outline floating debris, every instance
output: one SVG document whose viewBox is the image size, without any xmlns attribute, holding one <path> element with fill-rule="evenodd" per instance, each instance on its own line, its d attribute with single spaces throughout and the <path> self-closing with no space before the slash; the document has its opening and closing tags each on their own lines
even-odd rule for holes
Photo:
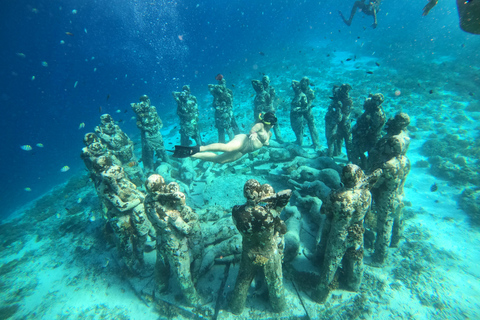
<svg viewBox="0 0 480 320">
<path fill-rule="evenodd" d="M 63 172 L 68 172 L 66 171 L 70 170 L 69 166 L 63 166 L 60 171 Z"/>
<path fill-rule="evenodd" d="M 29 145 L 24 145 L 20 146 L 21 149 L 27 151 L 31 151 L 32 149 L 33 148 Z"/>
</svg>

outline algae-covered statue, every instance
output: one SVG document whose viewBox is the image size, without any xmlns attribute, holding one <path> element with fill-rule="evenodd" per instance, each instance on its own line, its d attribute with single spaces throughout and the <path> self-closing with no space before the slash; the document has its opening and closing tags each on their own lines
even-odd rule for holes
<svg viewBox="0 0 480 320">
<path fill-rule="evenodd" d="M 369 162 L 371 166 L 370 170 L 381 168 L 383 173 L 376 187 L 372 191 L 375 212 L 377 216 L 377 235 L 375 245 L 375 251 L 373 257 L 375 264 L 380 265 L 384 263 L 388 255 L 388 246 L 397 247 L 402 236 L 403 222 L 402 215 L 404 206 L 403 201 L 404 194 L 403 187 L 410 169 L 410 162 L 406 155 L 410 140 L 406 132 L 406 128 L 410 122 L 408 115 L 404 113 L 400 113 L 387 122 L 387 135 L 378 141 L 369 158 Z"/>
<path fill-rule="evenodd" d="M 198 126 L 199 116 L 197 101 L 196 97 L 191 94 L 190 88 L 188 85 L 184 85 L 181 92 L 172 92 L 174 98 L 177 103 L 177 114 L 180 119 L 180 123 L 181 145 L 188 146 L 191 144 L 190 139 L 191 138 L 195 141 L 198 146 L 202 144 L 199 128 Z"/>
<path fill-rule="evenodd" d="M 318 302 L 324 303 L 332 287 L 332 283 L 339 268 L 342 264 L 342 272 L 339 280 L 346 289 L 358 292 L 363 276 L 364 267 L 363 262 L 363 251 L 364 233 L 363 220 L 371 205 L 372 198 L 370 190 L 381 174 L 381 170 L 375 171 L 371 176 L 365 176 L 361 168 L 353 164 L 349 164 L 342 169 L 342 180 L 344 187 L 331 193 L 321 207 L 321 213 L 326 215 L 326 217 L 316 255 L 317 262 L 320 267 L 320 280 L 312 293 L 312 298 Z"/>
<path fill-rule="evenodd" d="M 149 235 L 154 235 L 154 231 L 151 224 L 145 215 L 143 203 L 145 196 L 126 176 L 122 167 L 114 165 L 109 166 L 109 161 L 100 157 L 94 165 L 105 170 L 101 173 L 102 181 L 97 188 L 98 195 L 100 195 L 107 210 L 106 214 L 108 221 L 114 232 L 117 249 L 124 260 L 128 268 L 133 272 L 138 274 L 142 273 L 144 266 L 144 254 L 145 246 Z"/>
<path fill-rule="evenodd" d="M 140 99 L 140 103 L 131 103 L 131 106 L 137 117 L 137 127 L 141 130 L 142 152 L 142 157 L 144 168 L 148 171 L 154 171 L 154 155 L 160 160 L 166 162 L 168 159 L 164 145 L 163 137 L 160 131 L 163 127 L 163 123 L 159 116 L 155 107 L 151 105 L 149 97 L 147 95 L 143 95 Z"/>
<path fill-rule="evenodd" d="M 348 94 L 352 87 L 348 84 L 343 84 L 339 86 L 334 86 L 332 91 L 333 95 L 330 99 L 332 100 L 328 108 L 328 110 L 325 116 L 325 133 L 328 147 L 327 156 L 331 157 L 340 156 L 343 143 L 344 140 L 346 149 L 348 155 L 350 154 L 352 138 L 351 129 L 350 114 L 353 101 Z"/>
<path fill-rule="evenodd" d="M 292 87 L 294 91 L 294 97 L 291 103 L 291 108 L 290 115 L 291 125 L 296 137 L 296 143 L 302 147 L 303 141 L 305 121 L 308 126 L 314 149 L 319 151 L 320 146 L 318 133 L 312 111 L 313 106 L 312 104 L 315 97 L 315 93 L 310 87 L 310 81 L 307 77 L 303 77 L 300 82 L 296 81 L 292 81 Z"/>
<path fill-rule="evenodd" d="M 122 131 L 118 125 L 116 125 L 111 115 L 107 114 L 100 115 L 101 124 L 95 128 L 96 135 L 100 138 L 102 142 L 121 162 L 125 164 L 131 161 L 135 161 L 134 151 L 134 145 L 132 140 Z"/>
<path fill-rule="evenodd" d="M 185 204 L 185 194 L 181 192 L 178 184 L 174 182 L 167 184 L 161 175 L 153 174 L 148 179 L 145 184 L 148 193 L 145 203 L 145 210 L 157 233 L 157 259 L 155 270 L 156 283 L 159 291 L 164 291 L 168 289 L 169 276 L 172 272 L 178 281 L 182 292 L 187 302 L 191 305 L 197 305 L 201 302 L 195 287 L 201 265 L 204 245 L 203 247 L 202 235 L 198 216 L 190 207 Z"/>
<path fill-rule="evenodd" d="M 259 120 L 261 115 L 270 112 L 275 113 L 276 111 L 274 106 L 274 102 L 276 95 L 275 89 L 270 85 L 270 78 L 266 75 L 260 80 L 252 80 L 252 85 L 256 93 L 254 100 L 254 115 L 255 121 Z M 280 130 L 278 125 L 273 128 L 276 139 L 279 143 L 283 143 L 283 141 Z"/>
<path fill-rule="evenodd" d="M 241 314 L 244 308 L 249 287 L 258 271 L 263 271 L 268 289 L 270 302 L 275 312 L 281 312 L 286 306 L 283 283 L 282 263 L 284 244 L 284 235 L 287 231 L 284 223 L 280 218 L 280 213 L 290 200 L 292 190 L 286 190 L 276 193 L 270 185 L 266 184 L 262 185 L 255 179 L 249 179 L 244 186 L 244 195 L 248 202 L 243 205 L 238 205 L 233 208 L 232 213 L 233 220 L 242 237 L 242 253 L 241 262 L 234 290 L 231 294 L 229 304 L 231 311 L 235 314 Z"/>
<path fill-rule="evenodd" d="M 218 85 L 210 84 L 207 86 L 214 99 L 212 105 L 215 110 L 215 126 L 218 130 L 219 140 L 220 143 L 225 143 L 225 135 L 226 133 L 231 141 L 234 136 L 239 134 L 240 132 L 238 125 L 237 125 L 233 111 L 233 94 L 232 90 L 226 87 L 226 80 L 222 77 L 217 77 L 218 81 Z"/>
<path fill-rule="evenodd" d="M 380 138 L 386 120 L 386 116 L 381 105 L 384 101 L 384 96 L 379 93 L 376 94 L 370 94 L 363 104 L 364 112 L 357 120 L 352 130 L 352 144 L 351 153 L 349 156 L 349 160 L 363 169 L 367 169 L 367 156 L 364 154 L 369 152 Z"/>
</svg>

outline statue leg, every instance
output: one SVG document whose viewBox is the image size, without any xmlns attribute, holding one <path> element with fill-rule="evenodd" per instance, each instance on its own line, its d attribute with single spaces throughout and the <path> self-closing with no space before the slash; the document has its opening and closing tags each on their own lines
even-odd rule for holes
<svg viewBox="0 0 480 320">
<path fill-rule="evenodd" d="M 388 253 L 388 248 L 391 238 L 392 231 L 393 219 L 391 212 L 391 205 L 386 204 L 382 205 L 382 201 L 380 199 L 379 204 L 379 210 L 377 210 L 377 232 L 375 245 L 375 249 L 373 257 L 374 262 L 380 265 L 384 263 L 387 257 Z M 388 201 L 387 199 L 383 201 Z"/>
<path fill-rule="evenodd" d="M 244 251 L 242 254 L 242 258 L 236 282 L 235 287 L 230 297 L 229 304 L 232 313 L 237 314 L 237 315 L 242 313 L 244 308 L 249 288 L 257 272 L 258 268 L 248 256 L 248 253 Z M 242 250 L 246 250 L 245 248 Z"/>
<path fill-rule="evenodd" d="M 291 112 L 290 117 L 292 129 L 294 131 L 296 138 L 296 143 L 302 147 L 303 141 L 304 126 L 303 121 L 303 115 L 299 113 L 293 112 Z"/>
<path fill-rule="evenodd" d="M 314 118 L 312 112 L 311 114 L 311 110 L 309 110 L 307 114 L 305 116 L 308 126 L 311 136 L 313 144 L 315 149 L 320 149 L 319 137 Z"/>
<path fill-rule="evenodd" d="M 278 253 L 276 254 L 272 254 L 272 256 L 267 262 L 264 267 L 265 278 L 268 287 L 269 297 L 270 302 L 274 312 L 281 312 L 285 309 L 286 305 L 283 283 L 282 260 L 282 254 Z"/>
</svg>

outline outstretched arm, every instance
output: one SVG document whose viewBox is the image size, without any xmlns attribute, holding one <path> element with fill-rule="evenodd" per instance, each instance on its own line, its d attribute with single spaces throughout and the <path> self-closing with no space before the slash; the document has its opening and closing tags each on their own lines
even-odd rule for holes
<svg viewBox="0 0 480 320">
<path fill-rule="evenodd" d="M 438 1 L 439 0 L 429 0 L 429 2 L 423 9 L 423 14 L 421 15 L 425 16 L 428 15 L 429 11 L 435 6 L 437 5 Z"/>
</svg>

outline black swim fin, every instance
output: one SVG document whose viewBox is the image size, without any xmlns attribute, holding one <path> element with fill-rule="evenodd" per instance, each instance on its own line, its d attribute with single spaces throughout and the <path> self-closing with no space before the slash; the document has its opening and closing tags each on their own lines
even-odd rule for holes
<svg viewBox="0 0 480 320">
<path fill-rule="evenodd" d="M 198 146 L 191 147 L 176 145 L 175 148 L 174 152 L 173 157 L 178 158 L 186 158 L 191 156 L 199 152 L 200 151 L 200 147 Z"/>
</svg>

